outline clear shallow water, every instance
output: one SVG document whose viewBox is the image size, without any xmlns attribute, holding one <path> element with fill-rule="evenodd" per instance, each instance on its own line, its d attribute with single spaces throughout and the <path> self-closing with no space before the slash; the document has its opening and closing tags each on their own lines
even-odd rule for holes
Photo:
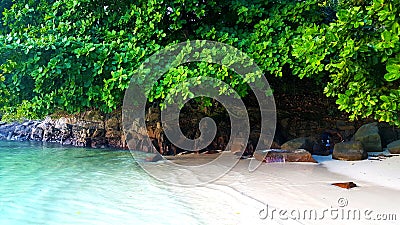
<svg viewBox="0 0 400 225">
<path fill-rule="evenodd" d="M 186 202 L 178 197 L 162 184 L 149 176 L 137 165 L 128 151 L 99 150 L 43 145 L 35 143 L 7 142 L 0 142 L 0 224 L 203 224 L 200 218 L 196 217 L 195 210 Z"/>
</svg>

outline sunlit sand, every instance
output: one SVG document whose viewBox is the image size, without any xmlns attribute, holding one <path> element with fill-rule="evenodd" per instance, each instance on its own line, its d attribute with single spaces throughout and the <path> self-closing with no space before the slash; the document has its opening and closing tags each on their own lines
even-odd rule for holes
<svg viewBox="0 0 400 225">
<path fill-rule="evenodd" d="M 192 196 L 188 200 L 193 207 L 202 206 L 197 211 L 203 215 L 209 214 L 209 224 L 216 224 L 370 224 L 398 224 L 400 217 L 400 172 L 400 157 L 396 156 L 382 160 L 367 160 L 355 162 L 348 162 L 333 160 L 329 157 L 315 157 L 321 163 L 263 163 L 255 172 L 248 172 L 249 159 L 241 160 L 227 173 L 215 181 L 200 186 L 182 187 L 167 185 L 172 191 L 182 193 L 186 196 Z M 145 167 L 157 176 L 167 176 L 175 182 L 190 179 L 193 183 L 205 181 L 208 176 L 212 177 L 226 169 L 222 163 L 213 165 L 200 174 L 195 172 L 190 175 L 182 176 L 182 170 L 168 171 L 168 163 L 154 163 Z M 202 162 L 213 157 L 212 155 L 200 155 L 192 154 L 169 159 L 184 164 L 197 159 Z M 332 183 L 353 181 L 358 186 L 351 189 L 345 189 L 332 185 Z M 279 209 L 293 214 L 306 212 L 306 218 L 299 218 L 291 217 L 287 214 L 279 215 Z M 392 216 L 391 221 L 385 220 L 379 221 L 378 214 L 385 216 Z M 346 215 L 327 215 L 332 212 L 346 214 Z M 361 214 L 353 218 L 353 211 Z M 308 215 L 311 211 L 318 214 Z M 230 153 L 231 158 L 237 157 Z M 347 212 L 351 214 L 347 219 Z M 394 213 L 398 216 L 393 218 Z"/>
</svg>

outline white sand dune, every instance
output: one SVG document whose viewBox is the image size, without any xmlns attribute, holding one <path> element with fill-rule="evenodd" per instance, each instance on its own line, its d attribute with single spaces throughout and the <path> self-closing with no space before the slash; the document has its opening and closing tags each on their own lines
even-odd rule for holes
<svg viewBox="0 0 400 225">
<path fill-rule="evenodd" d="M 170 189 L 189 203 L 199 214 L 200 221 L 206 224 L 400 224 L 400 157 L 394 157 L 379 161 L 366 160 L 357 162 L 346 162 L 333 160 L 328 157 L 316 157 L 321 163 L 317 164 L 307 163 L 277 163 L 263 164 L 254 172 L 248 172 L 249 160 L 242 160 L 230 171 L 218 180 L 204 185 L 193 187 L 181 187 L 169 185 Z M 202 174 L 194 173 L 190 175 L 185 174 L 180 170 L 171 171 L 167 163 L 158 163 L 149 166 L 156 175 L 174 177 L 175 181 L 182 179 L 190 179 L 194 182 L 204 181 L 205 177 L 214 175 L 228 168 L 223 165 L 214 165 Z M 359 186 L 348 190 L 330 184 L 337 182 L 347 182 L 349 181 L 355 182 Z M 188 157 L 181 160 L 194 160 Z"/>
</svg>

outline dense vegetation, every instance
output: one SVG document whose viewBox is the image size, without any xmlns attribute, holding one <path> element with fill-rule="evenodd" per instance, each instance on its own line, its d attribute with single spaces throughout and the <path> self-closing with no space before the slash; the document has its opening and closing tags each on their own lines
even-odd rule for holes
<svg viewBox="0 0 400 225">
<path fill-rule="evenodd" d="M 264 72 L 267 79 L 278 76 L 284 82 L 287 77 L 294 76 L 311 78 L 324 87 L 325 94 L 336 98 L 339 109 L 348 112 L 351 118 L 370 117 L 400 126 L 399 110 L 400 106 L 400 0 L 351 0 L 347 1 L 327 0 L 218 0 L 121 0 L 117 1 L 103 0 L 0 0 L 1 22 L 0 29 L 0 105 L 3 119 L 40 117 L 58 110 L 71 113 L 93 108 L 108 112 L 121 106 L 123 96 L 134 70 L 149 56 L 165 46 L 184 41 L 199 39 L 218 41 L 238 48 L 252 57 Z M 149 100 L 163 99 L 172 88 L 190 98 L 190 93 L 177 84 L 186 79 L 200 74 L 219 78 L 230 84 L 244 97 L 247 93 L 247 87 L 244 81 L 224 67 L 206 63 L 184 65 L 170 70 L 157 84 Z"/>
</svg>

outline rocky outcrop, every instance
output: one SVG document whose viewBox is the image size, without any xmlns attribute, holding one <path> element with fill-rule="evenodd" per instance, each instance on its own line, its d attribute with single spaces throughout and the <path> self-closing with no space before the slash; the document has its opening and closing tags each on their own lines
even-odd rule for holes
<svg viewBox="0 0 400 225">
<path fill-rule="evenodd" d="M 305 137 L 301 137 L 289 141 L 285 143 L 281 146 L 281 149 L 285 150 L 289 150 L 304 149 L 310 152 L 314 151 L 313 150 L 313 147 L 316 142 L 310 138 Z"/>
<path fill-rule="evenodd" d="M 400 154 L 400 140 L 399 140 L 392 142 L 387 145 L 387 147 L 390 153 L 393 154 Z"/>
<path fill-rule="evenodd" d="M 37 141 L 59 143 L 63 145 L 68 145 L 84 147 L 101 148 L 109 147 L 114 148 L 126 148 L 126 146 L 120 126 L 120 117 L 103 118 L 98 112 L 89 111 L 81 118 L 72 117 L 68 118 L 62 117 L 58 119 L 52 119 L 49 117 L 41 121 L 28 121 L 20 123 L 0 123 L 0 139 L 23 141 Z"/>
<path fill-rule="evenodd" d="M 379 134 L 379 130 L 376 122 L 373 123 L 365 124 L 358 129 L 354 136 L 354 140 L 362 143 L 364 149 L 368 152 L 378 152 L 383 150 L 381 142 L 381 138 Z"/>
<path fill-rule="evenodd" d="M 367 159 L 368 157 L 367 151 L 364 149 L 362 143 L 357 141 L 351 141 L 349 142 L 345 142 L 337 143 L 334 147 L 332 158 L 340 160 L 351 161 Z"/>
<path fill-rule="evenodd" d="M 316 163 L 315 159 L 312 156 L 309 152 L 303 149 L 289 150 L 275 149 L 271 149 L 269 150 L 263 150 L 255 151 L 254 156 L 257 160 L 268 163 L 275 162 L 309 162 Z"/>
<path fill-rule="evenodd" d="M 125 135 L 122 129 L 121 111 L 117 110 L 107 115 L 94 110 L 85 112 L 77 116 L 69 116 L 56 119 L 47 119 L 40 121 L 28 121 L 20 123 L 8 123 L 0 122 L 0 139 L 17 140 L 29 140 L 51 142 L 56 142 L 67 145 L 94 147 L 106 147 L 127 148 L 126 140 L 130 141 L 130 145 L 146 152 L 153 152 L 154 148 L 165 155 L 173 154 L 174 155 L 184 151 L 168 141 L 164 136 L 162 126 L 160 126 L 161 112 L 157 104 L 153 103 L 146 109 L 145 126 L 140 132 L 141 136 Z M 245 150 L 244 155 L 251 155 L 258 143 L 262 143 L 256 149 L 278 149 L 291 150 L 304 149 L 313 154 L 327 155 L 331 152 L 325 150 L 320 142 L 321 134 L 327 129 L 333 129 L 339 132 L 344 140 L 348 141 L 352 138 L 360 141 L 368 151 L 379 151 L 388 144 L 393 141 L 400 139 L 400 130 L 382 123 L 378 123 L 379 133 L 376 129 L 376 124 L 362 126 L 354 136 L 354 132 L 366 121 L 348 121 L 343 117 L 332 117 L 329 113 L 320 111 L 319 109 L 327 109 L 331 104 L 321 102 L 320 108 L 306 107 L 297 103 L 288 109 L 285 104 L 277 112 L 276 132 L 268 131 L 264 136 L 260 135 L 261 125 L 261 119 L 259 111 L 255 110 L 256 104 L 248 106 L 251 130 L 247 146 L 240 146 L 236 141 L 230 149 L 234 152 Z M 218 128 L 216 137 L 205 150 L 225 150 L 230 140 L 231 127 L 228 113 L 220 108 L 209 108 L 206 114 L 193 104 L 183 108 L 179 122 L 183 134 L 190 139 L 198 138 L 200 134 L 198 123 L 203 116 L 208 116 L 216 122 Z M 281 96 L 286 104 L 292 104 L 292 96 Z M 298 96 L 301 101 L 308 104 L 315 98 L 308 99 Z M 150 137 L 150 143 L 143 143 L 144 136 Z M 383 144 L 380 147 L 379 134 Z M 272 135 L 274 138 L 271 146 L 271 139 Z M 276 101 L 277 105 L 284 102 Z M 250 97 L 249 102 L 255 102 Z M 332 139 L 333 143 L 340 141 Z M 139 127 L 132 127 L 133 131 Z"/>
</svg>

